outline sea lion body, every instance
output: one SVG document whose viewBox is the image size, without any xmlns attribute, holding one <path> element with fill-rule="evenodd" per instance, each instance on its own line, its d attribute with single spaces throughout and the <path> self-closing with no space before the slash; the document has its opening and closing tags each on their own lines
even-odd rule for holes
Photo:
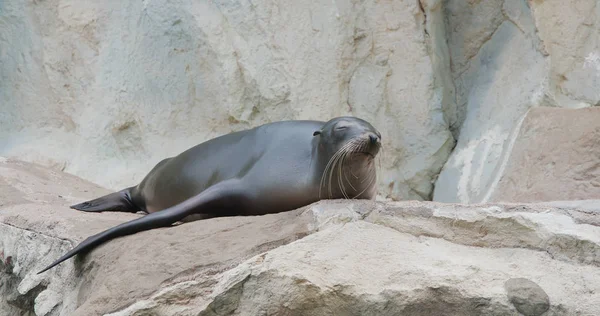
<svg viewBox="0 0 600 316">
<path fill-rule="evenodd" d="M 313 154 L 313 132 L 322 126 L 324 122 L 308 121 L 294 121 L 294 125 L 287 122 L 277 122 L 264 125 L 251 129 L 220 136 L 191 148 L 177 156 L 163 160 L 145 177 L 139 185 L 131 189 L 131 198 L 135 204 L 149 213 L 157 212 L 182 202 L 192 196 L 199 194 L 209 187 L 229 179 L 240 179 L 251 195 L 259 199 L 251 205 L 241 205 L 235 211 L 236 215 L 255 215 L 266 214 L 275 209 L 294 209 L 315 202 L 318 198 L 318 187 L 320 176 L 311 171 L 311 158 Z"/>
<path fill-rule="evenodd" d="M 221 136 L 195 146 L 174 157 L 159 162 L 138 185 L 70 207 L 75 209 L 88 212 L 114 211 L 131 212 L 143 211 L 150 214 L 122 224 L 90 237 L 39 273 L 43 272 L 80 252 L 87 251 L 108 240 L 150 229 L 169 226 L 176 222 L 221 216 L 248 215 L 260 215 L 293 210 L 325 198 L 331 199 L 348 198 L 371 199 L 376 195 L 376 172 L 374 160 L 381 146 L 381 135 L 372 125 L 365 121 L 354 117 L 339 117 L 326 122 L 316 121 L 286 121 L 270 123 L 250 129 Z"/>
</svg>

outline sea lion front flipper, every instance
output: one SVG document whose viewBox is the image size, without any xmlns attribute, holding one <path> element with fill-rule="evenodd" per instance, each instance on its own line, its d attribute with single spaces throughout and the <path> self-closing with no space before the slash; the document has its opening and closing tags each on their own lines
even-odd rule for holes
<svg viewBox="0 0 600 316">
<path fill-rule="evenodd" d="M 191 214 L 200 213 L 211 213 L 211 210 L 216 211 L 222 207 L 230 207 L 236 203 L 244 203 L 246 191 L 240 189 L 239 180 L 229 180 L 224 182 L 214 185 L 201 193 L 172 207 L 153 213 L 149 214 L 137 219 L 126 222 L 97 234 L 89 237 L 82 242 L 73 249 L 39 272 L 38 274 L 42 273 L 79 253 L 89 251 L 101 244 L 107 241 L 115 238 L 133 234 L 142 231 L 169 226 Z"/>
<path fill-rule="evenodd" d="M 130 192 L 132 187 L 126 189 L 103 196 L 98 198 L 74 205 L 70 206 L 70 208 L 82 211 L 89 212 L 118 211 L 121 212 L 129 212 L 134 213 L 140 210 L 136 205 L 132 202 Z"/>
</svg>

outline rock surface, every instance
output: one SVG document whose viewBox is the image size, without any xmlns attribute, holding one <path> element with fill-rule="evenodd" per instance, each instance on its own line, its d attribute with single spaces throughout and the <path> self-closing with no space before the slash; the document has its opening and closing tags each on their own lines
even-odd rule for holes
<svg viewBox="0 0 600 316">
<path fill-rule="evenodd" d="M 292 119 L 323 119 L 349 114 L 369 119 L 382 133 L 384 145 L 379 182 L 380 194 L 386 198 L 478 203 L 488 199 L 526 111 L 537 106 L 575 108 L 600 105 L 600 7 L 597 0 L 557 0 L 535 1 L 518 0 L 322 1 L 139 1 L 125 6 L 115 2 L 50 0 L 29 2 L 5 1 L 0 12 L 0 144 L 0 154 L 63 170 L 115 190 L 136 184 L 157 162 L 215 136 L 272 121 Z"/>
<path fill-rule="evenodd" d="M 35 273 L 88 236 L 140 215 L 109 212 L 98 214 L 81 213 L 67 208 L 68 204 L 103 193 L 104 189 L 72 176 L 19 161 L 5 160 L 0 165 L 0 200 L 5 202 L 0 208 L 0 244 L 2 267 L 0 274 L 0 310 L 23 315 L 308 315 L 519 315 L 518 311 L 540 295 L 524 294 L 532 300 L 523 300 L 523 291 L 505 284 L 512 279 L 526 279 L 538 285 L 548 298 L 546 315 L 593 315 L 600 303 L 600 229 L 597 210 L 569 208 L 566 201 L 560 208 L 533 204 L 464 205 L 423 202 L 323 201 L 294 211 L 264 216 L 221 218 L 193 222 L 166 229 L 157 229 L 113 240 L 84 256 L 78 256 L 39 276 Z"/>
<path fill-rule="evenodd" d="M 490 202 L 536 202 L 562 200 L 597 200 L 600 195 L 600 107 L 577 109 L 538 107 L 529 110 L 514 128 L 509 139 L 502 143 L 497 160 L 490 160 L 481 165 L 476 159 L 469 158 L 467 164 L 473 173 L 461 173 L 462 167 L 452 167 L 452 163 L 457 161 L 452 157 L 441 173 L 433 200 L 447 202 L 483 203 Z M 454 187 L 450 184 L 459 174 L 465 180 Z M 470 154 L 482 153 L 478 149 Z M 486 181 L 479 182 L 484 174 Z"/>
<path fill-rule="evenodd" d="M 499 171 L 499 180 L 489 188 L 490 197 L 487 201 L 501 202 L 533 202 L 559 200 L 580 200 L 600 198 L 600 107 L 576 110 L 549 108 L 542 107 L 531 110 L 524 120 L 506 161 L 506 166 Z"/>
<path fill-rule="evenodd" d="M 471 1 L 449 0 L 444 2 L 452 81 L 455 87 L 457 112 L 451 124 L 457 145 L 435 184 L 434 200 L 444 202 L 479 203 L 488 200 L 490 191 L 500 176 L 503 164 L 525 115 L 529 109 L 541 106 L 546 107 L 580 108 L 598 105 L 600 100 L 600 6 L 596 0 L 539 1 L 511 0 Z"/>
<path fill-rule="evenodd" d="M 334 116 L 350 114 L 367 119 L 381 131 L 386 149 L 381 164 L 380 188 L 384 195 L 397 198 L 430 199 L 434 181 L 451 151 L 454 141 L 443 115 L 453 98 L 448 74 L 449 62 L 440 1 L 390 1 L 225 1 L 138 1 L 131 3 L 66 0 L 3 2 L 0 17 L 0 155 L 38 163 L 68 172 L 115 190 L 137 184 L 156 163 L 201 142 L 226 133 L 273 121 L 292 119 L 327 119 Z"/>
</svg>

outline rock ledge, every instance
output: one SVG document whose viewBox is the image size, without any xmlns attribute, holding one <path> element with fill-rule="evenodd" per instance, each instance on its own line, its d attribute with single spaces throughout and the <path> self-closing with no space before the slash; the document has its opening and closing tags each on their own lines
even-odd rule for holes
<svg viewBox="0 0 600 316">
<path fill-rule="evenodd" d="M 600 242 L 599 211 L 580 202 L 562 202 L 542 204 L 510 204 L 466 205 L 423 202 L 322 201 L 295 211 L 264 216 L 221 218 L 189 223 L 168 229 L 157 229 L 114 240 L 83 256 L 76 257 L 41 275 L 35 273 L 86 237 L 139 215 L 114 213 L 89 214 L 67 209 L 70 203 L 104 193 L 103 189 L 75 177 L 18 161 L 6 160 L 0 164 L 1 207 L 0 212 L 0 311 L 16 315 L 341 315 L 542 315 L 594 315 L 600 303 Z"/>
</svg>

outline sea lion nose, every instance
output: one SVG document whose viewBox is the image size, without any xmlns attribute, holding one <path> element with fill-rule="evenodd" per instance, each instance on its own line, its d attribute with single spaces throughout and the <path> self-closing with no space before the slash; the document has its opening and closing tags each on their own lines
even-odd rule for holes
<svg viewBox="0 0 600 316">
<path fill-rule="evenodd" d="M 369 134 L 369 137 L 371 144 L 375 144 L 379 141 L 379 137 L 374 134 Z"/>
</svg>

